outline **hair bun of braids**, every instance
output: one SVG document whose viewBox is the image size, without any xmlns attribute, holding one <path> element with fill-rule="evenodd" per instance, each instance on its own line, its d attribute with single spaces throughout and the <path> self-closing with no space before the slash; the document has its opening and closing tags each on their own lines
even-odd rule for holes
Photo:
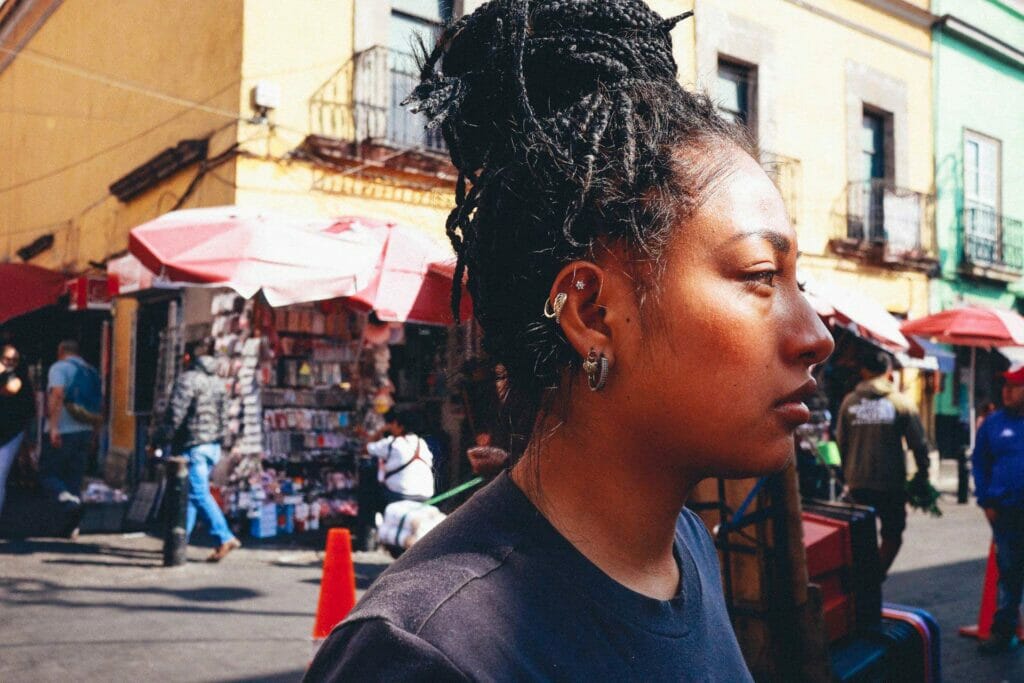
<svg viewBox="0 0 1024 683">
<path fill-rule="evenodd" d="M 467 287 L 473 298 L 474 315 L 484 331 L 483 344 L 492 361 L 505 365 L 511 402 L 523 405 L 522 415 L 513 418 L 514 426 L 527 429 L 545 388 L 556 386 L 564 368 L 579 361 L 557 326 L 540 315 L 553 278 L 564 262 L 586 257 L 597 239 L 623 239 L 640 253 L 655 259 L 682 210 L 700 190 L 700 180 L 676 172 L 675 152 L 704 135 L 731 137 L 708 98 L 685 92 L 677 81 L 669 31 L 684 15 L 665 20 L 640 0 L 492 0 L 449 26 L 423 61 L 421 81 L 407 101 L 443 132 L 459 176 L 447 230 L 457 256 L 456 283 L 468 272 Z M 457 314 L 461 287 L 453 287 L 453 309 Z"/>
<path fill-rule="evenodd" d="M 504 142 L 521 150 L 534 149 L 538 140 L 558 160 L 569 164 L 575 157 L 573 143 L 594 121 L 604 99 L 614 99 L 616 91 L 633 84 L 661 80 L 675 81 L 677 71 L 668 31 L 691 12 L 665 20 L 639 0 L 493 0 L 449 27 L 422 67 L 422 82 L 405 102 L 427 115 L 429 127 L 442 125 L 457 168 L 472 173 L 478 171 L 495 145 Z M 437 73 L 436 64 L 443 56 L 442 71 Z M 495 126 L 504 132 L 496 135 Z"/>
</svg>

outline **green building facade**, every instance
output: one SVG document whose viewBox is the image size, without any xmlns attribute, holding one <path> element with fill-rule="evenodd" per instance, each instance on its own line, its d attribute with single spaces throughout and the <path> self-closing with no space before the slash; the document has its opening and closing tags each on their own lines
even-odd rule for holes
<svg viewBox="0 0 1024 683">
<path fill-rule="evenodd" d="M 935 140 L 935 214 L 940 273 L 931 282 L 931 309 L 938 312 L 964 302 L 1019 309 L 1018 296 L 1024 296 L 1020 282 L 1024 267 L 1024 3 L 1019 0 L 933 0 L 931 9 L 937 20 L 933 29 L 933 100 Z M 949 377 L 936 401 L 937 416 L 965 416 L 966 383 Z M 982 352 L 977 397 L 979 401 L 996 400 L 990 379 L 1001 361 Z"/>
</svg>

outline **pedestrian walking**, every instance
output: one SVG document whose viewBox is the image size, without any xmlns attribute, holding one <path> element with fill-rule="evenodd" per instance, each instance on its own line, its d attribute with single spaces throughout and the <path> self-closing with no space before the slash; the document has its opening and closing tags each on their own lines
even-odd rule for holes
<svg viewBox="0 0 1024 683">
<path fill-rule="evenodd" d="M 983 653 L 997 653 L 1016 648 L 1019 644 L 1016 634 L 1024 579 L 1024 367 L 1003 374 L 1005 382 L 1002 392 L 1003 409 L 990 413 L 977 433 L 972 462 L 976 498 L 992 529 L 999 575 L 997 608 L 993 618 L 990 637 L 978 646 Z"/>
<path fill-rule="evenodd" d="M 665 20 L 639 0 L 493 0 L 447 28 L 427 58 L 412 101 L 443 132 L 459 175 L 449 232 L 457 256 L 454 283 L 466 282 L 489 359 L 504 368 L 504 405 L 515 461 L 386 570 L 318 651 L 306 680 L 751 680 L 727 613 L 716 549 L 702 520 L 683 506 L 694 487 L 705 477 L 748 477 L 776 472 L 792 460 L 794 430 L 810 416 L 805 402 L 816 389 L 809 370 L 832 352 L 832 338 L 801 293 L 796 277 L 797 240 L 780 195 L 753 156 L 754 147 L 742 130 L 720 117 L 710 98 L 685 91 L 678 82 L 670 31 L 683 16 Z M 459 311 L 461 288 L 456 284 L 452 311 Z"/>
<path fill-rule="evenodd" d="M 434 495 L 433 455 L 427 443 L 416 433 L 418 422 L 415 414 L 407 411 L 391 410 L 384 417 L 385 424 L 383 430 L 389 436 L 367 443 L 367 453 L 378 460 L 378 480 L 383 486 L 382 494 L 384 506 L 402 500 L 425 501 Z"/>
<path fill-rule="evenodd" d="M 71 539 L 77 538 L 79 521 L 81 514 L 81 487 L 88 455 L 94 446 L 96 430 L 103 424 L 101 382 L 98 372 L 80 356 L 78 341 L 65 339 L 58 344 L 56 361 L 48 370 L 47 411 L 47 432 L 40 458 L 40 480 L 43 487 L 60 503 L 67 515 L 65 533 Z"/>
<path fill-rule="evenodd" d="M 850 498 L 856 503 L 874 507 L 879 520 L 881 541 L 879 549 L 880 566 L 883 580 L 900 549 L 906 524 L 907 485 L 906 446 L 913 452 L 917 470 L 914 477 L 928 481 L 929 448 L 919 416 L 913 402 L 898 392 L 889 377 L 892 367 L 890 356 L 884 352 L 871 350 L 861 355 L 861 381 L 842 401 L 836 428 L 837 442 L 842 460 L 844 477 Z"/>
<path fill-rule="evenodd" d="M 210 472 L 221 457 L 221 443 L 227 431 L 226 408 L 226 392 L 223 382 L 216 374 L 216 361 L 212 356 L 213 347 L 211 339 L 190 343 L 186 353 L 186 369 L 179 376 L 174 386 L 167 416 L 169 430 L 172 435 L 172 451 L 188 459 L 188 477 L 189 489 L 186 522 L 186 536 L 190 536 L 200 515 L 204 518 L 212 534 L 220 544 L 207 559 L 211 562 L 218 562 L 242 544 L 230 530 L 224 514 L 210 492 L 209 483 Z"/>
<path fill-rule="evenodd" d="M 22 369 L 20 363 L 20 355 L 15 345 L 7 344 L 0 347 L 0 513 L 2 513 L 5 499 L 7 478 L 13 463 L 21 448 L 27 432 L 36 413 L 33 390 L 26 373 Z"/>
</svg>

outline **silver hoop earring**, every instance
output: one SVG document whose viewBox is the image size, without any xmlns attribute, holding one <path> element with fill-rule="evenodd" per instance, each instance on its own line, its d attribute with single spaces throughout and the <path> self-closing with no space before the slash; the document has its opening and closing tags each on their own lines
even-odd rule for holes
<svg viewBox="0 0 1024 683">
<path fill-rule="evenodd" d="M 557 324 L 560 324 L 560 316 L 568 297 L 566 293 L 560 292 L 555 296 L 553 304 L 550 299 L 545 301 L 543 312 L 544 317 L 549 319 L 554 318 Z"/>
<path fill-rule="evenodd" d="M 599 354 L 595 349 L 591 348 L 586 359 L 583 363 L 583 368 L 588 378 L 588 383 L 591 391 L 600 391 L 606 384 L 610 368 L 609 362 L 603 352 Z"/>
</svg>

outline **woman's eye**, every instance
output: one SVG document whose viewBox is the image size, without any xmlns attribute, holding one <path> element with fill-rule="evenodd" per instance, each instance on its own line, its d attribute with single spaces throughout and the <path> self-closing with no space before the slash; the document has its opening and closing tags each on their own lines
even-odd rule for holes
<svg viewBox="0 0 1024 683">
<path fill-rule="evenodd" d="M 768 271 L 760 271 L 752 273 L 748 273 L 746 277 L 746 281 L 754 285 L 765 285 L 769 287 L 774 287 L 775 283 L 775 279 L 778 275 L 778 270 L 772 270 Z"/>
</svg>

